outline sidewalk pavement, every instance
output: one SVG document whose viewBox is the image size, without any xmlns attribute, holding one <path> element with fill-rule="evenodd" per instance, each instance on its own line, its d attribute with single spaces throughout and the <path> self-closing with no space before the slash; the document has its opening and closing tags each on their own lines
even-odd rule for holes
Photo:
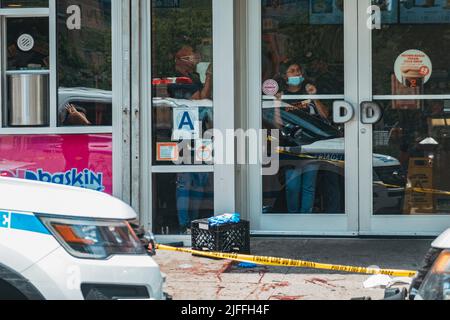
<svg viewBox="0 0 450 320">
<path fill-rule="evenodd" d="M 369 297 L 382 300 L 384 293 L 384 289 L 365 289 L 362 283 L 371 276 L 336 273 L 326 271 L 280 267 L 259 267 L 252 269 L 243 269 L 230 261 L 201 258 L 181 253 L 159 251 L 155 259 L 163 272 L 167 274 L 167 291 L 176 300 L 348 300 L 355 297 Z M 299 239 L 277 238 L 252 238 L 252 254 L 277 257 L 299 259 L 316 262 L 368 267 L 373 266 L 398 269 L 417 270 L 430 246 L 432 240 L 396 240 L 336 239 Z"/>
</svg>

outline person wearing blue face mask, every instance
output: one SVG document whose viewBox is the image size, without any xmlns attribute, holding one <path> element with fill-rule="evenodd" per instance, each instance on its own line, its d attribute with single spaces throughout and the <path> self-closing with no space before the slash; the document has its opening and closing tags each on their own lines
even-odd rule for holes
<svg viewBox="0 0 450 320">
<path fill-rule="evenodd" d="M 291 87 L 297 87 L 301 86 L 304 81 L 305 80 L 303 76 L 297 76 L 293 77 L 289 77 L 287 81 L 287 84 Z"/>
<path fill-rule="evenodd" d="M 320 118 L 323 120 L 327 121 L 329 114 L 328 109 L 318 100 L 295 99 L 295 98 L 292 99 L 288 96 L 294 96 L 317 95 L 318 91 L 315 85 L 306 80 L 304 76 L 304 69 L 298 64 L 294 63 L 294 64 L 289 65 L 284 76 L 285 84 L 285 90 L 280 94 L 285 96 L 284 101 L 296 109 L 298 109 Z"/>
<path fill-rule="evenodd" d="M 294 163 L 291 162 L 284 166 L 284 174 L 286 189 L 286 202 L 288 213 L 299 214 L 312 214 L 314 210 L 318 174 L 320 167 L 319 161 L 303 159 Z M 276 105 L 282 101 L 290 106 L 285 111 L 297 112 L 301 111 L 319 118 L 324 121 L 328 121 L 329 113 L 327 109 L 320 101 L 304 99 L 304 97 L 293 97 L 300 96 L 317 95 L 318 91 L 315 85 L 305 79 L 303 68 L 298 64 L 290 64 L 286 70 L 284 77 L 285 83 L 285 87 L 283 91 L 277 95 Z M 281 124 L 283 123 L 280 113 L 281 105 L 275 108 L 275 122 Z"/>
</svg>

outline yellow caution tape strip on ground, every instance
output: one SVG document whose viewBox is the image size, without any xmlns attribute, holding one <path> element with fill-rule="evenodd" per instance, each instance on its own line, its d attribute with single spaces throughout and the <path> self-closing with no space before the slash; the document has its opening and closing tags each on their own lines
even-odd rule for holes
<svg viewBox="0 0 450 320">
<path fill-rule="evenodd" d="M 237 254 L 233 254 L 214 252 L 205 252 L 182 248 L 178 248 L 157 244 L 156 248 L 160 250 L 178 252 L 192 254 L 209 258 L 224 259 L 240 262 L 250 262 L 259 265 L 272 266 L 305 268 L 327 270 L 338 272 L 353 273 L 373 275 L 381 274 L 396 277 L 416 277 L 417 271 L 405 270 L 383 269 L 359 267 L 326 264 L 310 262 L 306 261 L 280 258 Z"/>
</svg>

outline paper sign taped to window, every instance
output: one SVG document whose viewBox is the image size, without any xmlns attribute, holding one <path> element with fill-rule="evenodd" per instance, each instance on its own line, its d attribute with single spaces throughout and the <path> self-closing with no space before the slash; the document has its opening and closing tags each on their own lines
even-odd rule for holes
<svg viewBox="0 0 450 320">
<path fill-rule="evenodd" d="M 212 162 L 213 160 L 213 141 L 209 139 L 202 139 L 200 140 L 196 140 L 195 143 L 195 152 L 196 162 Z"/>
<path fill-rule="evenodd" d="M 179 159 L 179 155 L 178 144 L 176 143 L 157 143 L 157 161 L 178 161 Z"/>
<path fill-rule="evenodd" d="M 194 140 L 199 139 L 200 135 L 199 112 L 199 108 L 173 108 L 173 130 L 172 139 L 173 141 L 186 140 Z"/>
</svg>

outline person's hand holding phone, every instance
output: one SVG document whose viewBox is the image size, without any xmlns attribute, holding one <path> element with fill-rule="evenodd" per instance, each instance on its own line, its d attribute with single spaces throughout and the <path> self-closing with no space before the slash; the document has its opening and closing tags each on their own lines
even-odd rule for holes
<svg viewBox="0 0 450 320">
<path fill-rule="evenodd" d="M 73 125 L 91 125 L 91 123 L 87 118 L 85 114 L 77 110 L 76 106 L 72 104 L 69 104 L 65 107 L 68 113 L 68 122 Z"/>
</svg>

